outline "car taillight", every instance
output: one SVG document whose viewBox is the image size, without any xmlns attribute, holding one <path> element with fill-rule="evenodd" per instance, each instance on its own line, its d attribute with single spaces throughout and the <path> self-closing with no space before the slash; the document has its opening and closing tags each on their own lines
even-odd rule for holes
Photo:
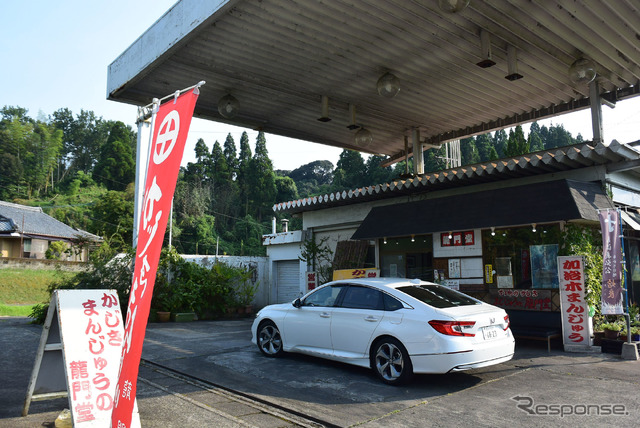
<svg viewBox="0 0 640 428">
<path fill-rule="evenodd" d="M 458 336 L 465 336 L 472 337 L 476 334 L 465 332 L 465 330 L 471 329 L 475 325 L 475 321 L 447 321 L 433 320 L 428 322 L 434 329 L 440 333 L 445 335 Z"/>
<path fill-rule="evenodd" d="M 508 315 L 505 315 L 504 320 L 506 324 L 506 327 L 504 328 L 505 332 L 510 326 L 510 320 Z"/>
</svg>

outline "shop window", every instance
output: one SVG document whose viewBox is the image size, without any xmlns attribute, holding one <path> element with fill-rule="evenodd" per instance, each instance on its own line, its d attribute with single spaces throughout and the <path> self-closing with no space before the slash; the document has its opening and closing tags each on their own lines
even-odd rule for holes
<svg viewBox="0 0 640 428">
<path fill-rule="evenodd" d="M 488 230 L 483 231 L 483 260 L 485 267 L 485 283 L 491 288 L 528 288 L 557 289 L 559 285 L 557 275 L 557 258 L 560 239 L 561 234 L 559 224 L 537 226 L 535 233 L 532 227 L 527 227 L 503 229 L 495 229 L 493 234 Z"/>
<path fill-rule="evenodd" d="M 380 263 L 381 277 L 397 277 L 416 278 L 429 281 L 433 281 L 433 244 L 431 235 L 423 235 L 412 237 L 383 239 L 379 240 Z"/>
</svg>

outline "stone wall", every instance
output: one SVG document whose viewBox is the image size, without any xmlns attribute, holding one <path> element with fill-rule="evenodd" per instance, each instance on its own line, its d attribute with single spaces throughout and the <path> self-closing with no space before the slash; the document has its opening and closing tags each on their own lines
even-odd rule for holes
<svg viewBox="0 0 640 428">
<path fill-rule="evenodd" d="M 86 270 L 91 266 L 88 263 L 41 259 L 11 258 L 0 258 L 0 269 L 36 269 L 51 270 L 60 269 L 64 271 L 75 272 Z"/>
</svg>

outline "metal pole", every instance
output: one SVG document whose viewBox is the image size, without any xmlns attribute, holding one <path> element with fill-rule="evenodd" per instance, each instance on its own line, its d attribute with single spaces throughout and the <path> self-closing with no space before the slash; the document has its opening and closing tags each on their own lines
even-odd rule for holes
<svg viewBox="0 0 640 428">
<path fill-rule="evenodd" d="M 603 134 L 603 124 L 601 100 L 598 83 L 597 83 L 596 79 L 589 84 L 589 89 L 591 112 L 592 122 L 593 138 L 593 142 L 597 144 L 604 141 Z"/>
<path fill-rule="evenodd" d="M 619 222 L 620 232 L 621 248 L 622 254 L 621 267 L 622 271 L 625 297 L 625 311 L 622 315 L 625 317 L 627 332 L 627 343 L 631 344 L 630 324 L 630 320 L 628 298 L 627 278 L 626 269 L 626 261 L 624 245 L 624 240 L 622 222 L 621 211 L 620 208 L 617 209 Z"/>
</svg>

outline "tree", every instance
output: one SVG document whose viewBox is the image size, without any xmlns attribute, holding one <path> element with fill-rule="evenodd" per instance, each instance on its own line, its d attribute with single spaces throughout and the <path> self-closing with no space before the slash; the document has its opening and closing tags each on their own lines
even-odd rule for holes
<svg viewBox="0 0 640 428">
<path fill-rule="evenodd" d="M 392 171 L 390 167 L 382 167 L 381 163 L 387 159 L 387 157 L 378 155 L 370 155 L 365 164 L 365 168 L 364 185 L 375 185 L 389 182 L 391 177 Z"/>
<path fill-rule="evenodd" d="M 494 146 L 499 158 L 502 158 L 506 156 L 505 153 L 506 148 L 508 139 L 505 129 L 502 129 L 495 132 L 493 138 L 493 146 Z"/>
<path fill-rule="evenodd" d="M 529 149 L 529 145 L 526 139 L 525 139 L 522 127 L 519 124 L 515 129 L 511 129 L 508 137 L 507 146 L 505 150 L 505 156 L 510 157 L 516 157 L 530 152 Z"/>
<path fill-rule="evenodd" d="M 544 150 L 544 146 L 539 131 L 539 126 L 536 130 L 532 124 L 528 138 L 528 145 L 529 143 L 530 152 L 535 152 Z"/>
<path fill-rule="evenodd" d="M 237 178 L 239 163 L 237 156 L 236 146 L 233 138 L 231 134 L 229 133 L 226 138 L 224 145 L 224 149 L 223 153 L 226 161 L 229 172 L 230 178 L 231 180 L 235 180 Z"/>
<path fill-rule="evenodd" d="M 335 191 L 350 189 L 354 189 L 360 187 L 364 184 L 363 178 L 366 170 L 364 160 L 360 152 L 346 149 L 341 152 L 334 173 L 334 181 L 332 186 Z"/>
<path fill-rule="evenodd" d="M 119 250 L 123 250 L 131 245 L 133 237 L 133 197 L 125 192 L 113 191 L 107 191 L 95 204 L 92 208 L 91 212 L 91 216 L 93 223 L 93 229 L 98 234 L 109 239 Z"/>
<path fill-rule="evenodd" d="M 291 178 L 287 176 L 275 176 L 275 182 L 277 190 L 275 203 L 284 202 L 295 200 L 299 198 L 297 187 L 295 181 Z"/>
<path fill-rule="evenodd" d="M 55 127 L 62 130 L 63 134 L 63 145 L 61 161 L 63 164 L 63 169 L 71 172 L 82 171 L 89 174 L 98 160 L 101 148 L 108 138 L 109 132 L 113 123 L 105 121 L 100 117 L 96 117 L 95 113 L 91 111 L 81 110 L 74 120 L 72 112 L 68 109 L 60 109 L 54 113 L 52 122 Z"/>
<path fill-rule="evenodd" d="M 131 130 L 123 123 L 118 121 L 114 123 L 111 129 L 107 140 L 101 149 L 100 155 L 93 171 L 94 180 L 105 185 L 107 189 L 121 191 L 125 190 L 128 185 L 135 180 L 135 163 L 134 156 L 131 150 Z"/>
<path fill-rule="evenodd" d="M 230 174 L 228 166 L 224 155 L 221 147 L 218 141 L 215 141 L 211 154 L 211 170 L 209 174 L 211 177 L 216 188 L 220 187 L 221 188 L 225 186 L 230 179 Z"/>
<path fill-rule="evenodd" d="M 242 214 L 246 216 L 248 211 L 249 180 L 252 154 L 247 133 L 243 131 L 240 141 L 240 151 L 238 159 L 238 171 L 237 180 L 239 188 L 242 207 Z"/>
<path fill-rule="evenodd" d="M 272 163 L 268 155 L 264 133 L 261 130 L 257 138 L 255 149 L 255 153 L 251 160 L 248 179 L 249 189 L 248 196 L 253 205 L 253 209 L 259 222 L 261 222 L 264 214 L 270 212 L 275 200 L 277 191 L 275 181 L 275 176 Z"/>
<path fill-rule="evenodd" d="M 482 134 L 476 137 L 476 145 L 481 162 L 484 162 L 497 159 L 499 158 L 498 154 L 495 147 L 493 145 L 491 139 L 490 134 Z"/>
<path fill-rule="evenodd" d="M 461 156 L 461 165 L 465 165 L 474 164 L 480 162 L 480 157 L 476 143 L 475 138 L 467 138 L 460 140 Z"/>
</svg>

